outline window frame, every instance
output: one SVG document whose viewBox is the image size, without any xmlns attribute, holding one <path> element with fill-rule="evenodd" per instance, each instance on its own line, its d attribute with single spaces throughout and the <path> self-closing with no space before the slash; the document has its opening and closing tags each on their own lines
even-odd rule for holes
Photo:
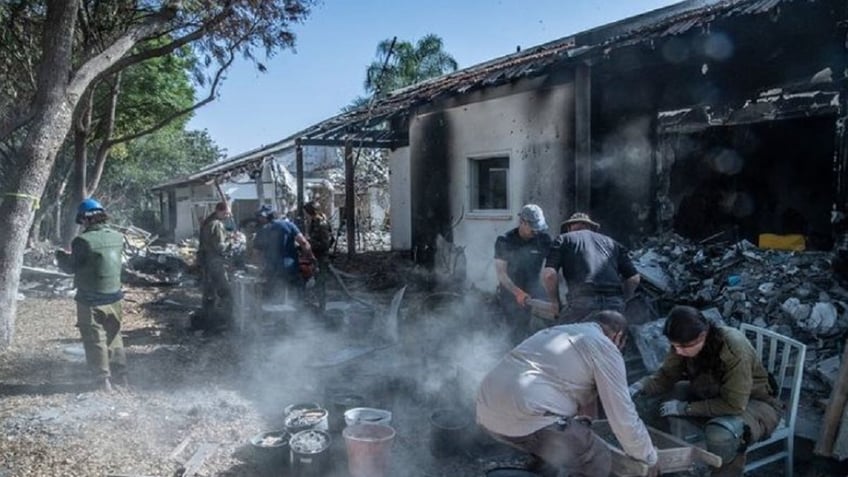
<svg viewBox="0 0 848 477">
<path fill-rule="evenodd" d="M 469 218 L 501 219 L 507 219 L 511 218 L 511 184 L 512 156 L 509 151 L 495 151 L 484 153 L 467 155 L 469 181 L 467 194 L 468 208 L 468 214 Z M 493 159 L 506 159 L 505 175 L 505 208 L 489 209 L 479 207 L 480 174 L 481 162 Z"/>
</svg>

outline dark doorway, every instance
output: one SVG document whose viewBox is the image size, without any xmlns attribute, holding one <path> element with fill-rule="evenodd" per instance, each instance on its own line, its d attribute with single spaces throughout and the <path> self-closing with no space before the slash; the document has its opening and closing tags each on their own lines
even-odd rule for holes
<svg viewBox="0 0 848 477">
<path fill-rule="evenodd" d="M 835 120 L 832 116 L 766 122 L 744 125 L 708 128 L 696 133 L 676 135 L 670 142 L 675 158 L 671 171 L 670 197 L 675 205 L 674 230 L 683 236 L 697 240 L 728 230 L 756 244 L 761 233 L 802 234 L 807 238 L 807 249 L 829 249 L 832 245 L 830 214 L 835 195 L 833 164 Z"/>
</svg>

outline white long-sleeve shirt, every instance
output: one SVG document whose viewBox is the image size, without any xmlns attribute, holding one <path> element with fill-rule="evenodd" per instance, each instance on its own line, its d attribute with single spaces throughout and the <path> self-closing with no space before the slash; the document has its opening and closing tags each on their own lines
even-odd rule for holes
<svg viewBox="0 0 848 477">
<path fill-rule="evenodd" d="M 650 465 L 656 464 L 657 455 L 645 425 L 639 417 L 628 391 L 624 361 L 620 351 L 597 323 L 579 323 L 552 327 L 536 333 L 509 352 L 482 381 L 477 397 L 477 420 L 480 425 L 497 434 L 513 437 L 525 436 L 554 423 L 559 416 L 573 417 L 593 403 L 595 398 L 599 396 L 612 430 L 626 454 Z"/>
</svg>

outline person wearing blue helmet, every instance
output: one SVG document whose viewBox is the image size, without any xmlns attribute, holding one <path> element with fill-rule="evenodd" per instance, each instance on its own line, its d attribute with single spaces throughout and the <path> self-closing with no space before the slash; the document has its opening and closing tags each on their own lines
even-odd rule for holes
<svg viewBox="0 0 848 477">
<path fill-rule="evenodd" d="M 83 343 L 87 362 L 100 388 L 111 391 L 112 384 L 127 385 L 126 357 L 121 334 L 123 293 L 121 287 L 122 254 L 124 242 L 124 236 L 107 225 L 108 217 L 102 205 L 95 198 L 87 198 L 80 203 L 75 221 L 83 227 L 83 231 L 72 241 L 71 252 L 56 250 L 56 256 L 59 268 L 73 274 L 76 289 L 77 323 Z"/>
</svg>

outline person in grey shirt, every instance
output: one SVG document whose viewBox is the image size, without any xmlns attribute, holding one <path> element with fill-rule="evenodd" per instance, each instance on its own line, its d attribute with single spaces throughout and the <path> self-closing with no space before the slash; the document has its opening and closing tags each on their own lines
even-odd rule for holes
<svg viewBox="0 0 848 477">
<path fill-rule="evenodd" d="M 651 466 L 652 475 L 656 475 L 657 454 L 647 430 L 638 414 L 628 391 L 624 361 L 620 351 L 626 341 L 627 323 L 623 315 L 614 311 L 602 311 L 591 315 L 588 322 L 555 326 L 539 331 L 515 347 L 483 379 L 476 398 L 476 415 L 478 424 L 496 439 L 535 456 L 558 471 L 570 476 L 598 476 L 610 474 L 611 452 L 592 429 L 590 419 L 584 415 L 590 413 L 599 397 L 613 432 L 626 454 Z"/>
</svg>

